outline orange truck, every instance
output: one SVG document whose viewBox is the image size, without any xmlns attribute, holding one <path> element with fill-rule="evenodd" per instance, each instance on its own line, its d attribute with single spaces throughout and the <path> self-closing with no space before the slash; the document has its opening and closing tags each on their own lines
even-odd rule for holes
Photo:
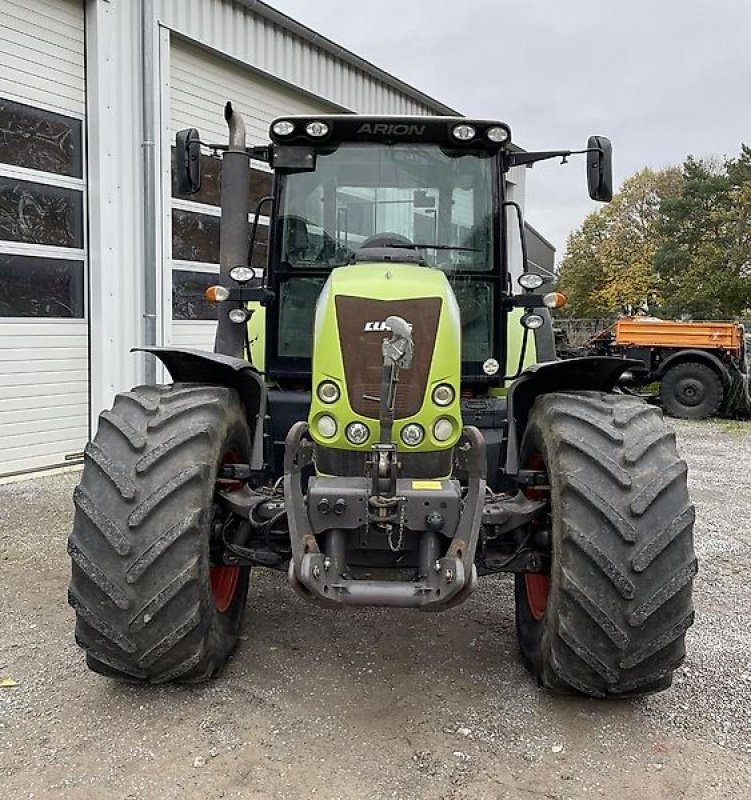
<svg viewBox="0 0 751 800">
<path fill-rule="evenodd" d="M 656 382 L 660 382 L 660 399 L 664 408 L 673 416 L 692 419 L 706 418 L 719 412 L 731 413 L 748 404 L 748 376 L 746 364 L 746 339 L 743 325 L 732 322 L 676 322 L 647 317 L 623 317 L 591 340 L 589 349 L 600 354 L 615 355 L 640 361 L 644 366 L 633 368 L 628 376 L 637 387 L 643 387 Z"/>
</svg>

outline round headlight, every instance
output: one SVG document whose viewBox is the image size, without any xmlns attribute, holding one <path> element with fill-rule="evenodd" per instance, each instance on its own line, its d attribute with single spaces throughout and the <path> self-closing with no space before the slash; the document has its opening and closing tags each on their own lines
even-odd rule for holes
<svg viewBox="0 0 751 800">
<path fill-rule="evenodd" d="M 452 130 L 452 134 L 458 141 L 469 141 L 476 137 L 476 130 L 473 126 L 466 124 L 458 124 Z"/>
<path fill-rule="evenodd" d="M 495 358 L 490 358 L 485 361 L 482 366 L 485 373 L 490 376 L 497 374 L 499 372 L 500 366 L 499 362 Z"/>
<path fill-rule="evenodd" d="M 239 283 L 246 283 L 255 278 L 255 271 L 252 267 L 244 266 L 238 266 L 231 269 L 229 273 L 231 279 Z"/>
<path fill-rule="evenodd" d="M 420 444 L 424 438 L 425 432 L 421 425 L 414 423 L 409 423 L 401 431 L 401 438 L 404 443 L 409 446 L 416 446 Z"/>
<path fill-rule="evenodd" d="M 441 406 L 448 406 L 454 401 L 455 395 L 453 387 L 447 384 L 441 384 L 433 390 L 432 397 L 434 404 Z"/>
<path fill-rule="evenodd" d="M 451 438 L 454 429 L 453 424 L 449 418 L 441 418 L 434 423 L 433 434 L 436 440 L 443 442 Z"/>
<path fill-rule="evenodd" d="M 486 135 L 489 140 L 495 143 L 504 143 L 510 138 L 510 134 L 507 128 L 500 126 L 494 126 L 486 130 Z"/>
<path fill-rule="evenodd" d="M 345 428 L 345 436 L 350 443 L 356 445 L 360 445 L 366 442 L 370 435 L 369 427 L 361 422 L 352 422 Z"/>
<path fill-rule="evenodd" d="M 521 318 L 521 323 L 525 328 L 533 330 L 541 328 L 544 324 L 544 319 L 540 314 L 528 313 Z"/>
<path fill-rule="evenodd" d="M 250 315 L 246 309 L 242 308 L 234 308 L 229 311 L 228 314 L 229 319 L 234 323 L 241 324 L 245 323 L 249 319 Z"/>
<path fill-rule="evenodd" d="M 519 277 L 518 282 L 524 289 L 531 290 L 537 289 L 544 283 L 544 279 L 541 275 L 534 273 L 524 273 Z"/>
<path fill-rule="evenodd" d="M 337 431 L 337 424 L 334 418 L 329 415 L 321 415 L 317 421 L 317 425 L 318 433 L 324 438 L 331 438 L 335 436 Z"/>
<path fill-rule="evenodd" d="M 329 127 L 326 123 L 319 121 L 314 121 L 307 124 L 305 129 L 309 136 L 318 138 L 326 136 L 329 132 Z"/>
<path fill-rule="evenodd" d="M 340 391 L 337 385 L 331 381 L 323 381 L 318 385 L 317 393 L 320 400 L 325 403 L 334 403 L 340 398 Z"/>
<path fill-rule="evenodd" d="M 295 129 L 295 125 L 291 121 L 285 120 L 276 121 L 272 126 L 272 132 L 278 136 L 287 136 L 293 133 Z"/>
</svg>

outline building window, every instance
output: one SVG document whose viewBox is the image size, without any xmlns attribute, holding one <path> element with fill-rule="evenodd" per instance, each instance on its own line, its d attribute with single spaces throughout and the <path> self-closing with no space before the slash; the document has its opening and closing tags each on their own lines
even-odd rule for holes
<svg viewBox="0 0 751 800">
<path fill-rule="evenodd" d="M 0 163 L 76 178 L 83 178 L 82 139 L 82 124 L 79 120 L 0 98 Z"/>
<path fill-rule="evenodd" d="M 83 197 L 81 191 L 6 177 L 0 177 L 0 240 L 79 249 L 83 249 Z"/>
<path fill-rule="evenodd" d="M 84 318 L 84 261 L 2 254 L 0 253 L 0 317 L 29 317 Z"/>
<path fill-rule="evenodd" d="M 57 318 L 80 319 L 85 318 L 86 296 L 86 255 L 84 158 L 81 120 L 0 98 L 0 319 L 17 318 Z"/>
</svg>

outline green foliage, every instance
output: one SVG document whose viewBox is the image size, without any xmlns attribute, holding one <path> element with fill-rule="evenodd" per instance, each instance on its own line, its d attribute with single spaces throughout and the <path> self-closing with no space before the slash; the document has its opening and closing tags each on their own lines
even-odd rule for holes
<svg viewBox="0 0 751 800">
<path fill-rule="evenodd" d="M 744 145 L 739 157 L 719 162 L 688 157 L 682 168 L 671 168 L 657 172 L 645 168 L 628 179 L 610 205 L 588 216 L 580 228 L 569 237 L 567 251 L 560 268 L 559 286 L 569 297 L 567 312 L 574 317 L 608 316 L 640 310 L 667 317 L 692 318 L 726 318 L 738 316 L 751 307 L 751 148 Z"/>
</svg>

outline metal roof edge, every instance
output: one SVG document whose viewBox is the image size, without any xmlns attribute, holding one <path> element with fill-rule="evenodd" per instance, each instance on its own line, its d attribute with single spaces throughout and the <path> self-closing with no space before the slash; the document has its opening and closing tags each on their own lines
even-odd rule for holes
<svg viewBox="0 0 751 800">
<path fill-rule="evenodd" d="M 247 8 L 250 12 L 263 18 L 335 57 L 371 75 L 410 98 L 424 104 L 437 112 L 451 116 L 464 116 L 459 112 L 404 82 L 356 54 L 265 3 L 260 0 L 235 0 L 241 5 Z"/>
</svg>

